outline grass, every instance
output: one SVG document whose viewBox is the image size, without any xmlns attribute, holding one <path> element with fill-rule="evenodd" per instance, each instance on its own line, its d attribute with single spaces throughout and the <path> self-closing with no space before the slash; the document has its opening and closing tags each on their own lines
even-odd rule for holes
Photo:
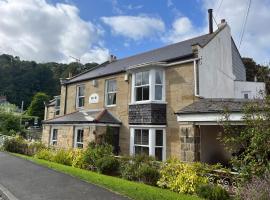
<svg viewBox="0 0 270 200">
<path fill-rule="evenodd" d="M 90 183 L 109 189 L 109 190 L 123 195 L 136 200 L 195 200 L 200 200 L 200 198 L 196 196 L 187 195 L 183 194 L 179 194 L 168 190 L 139 183 L 130 181 L 115 177 L 103 175 L 98 173 L 73 167 L 60 164 L 23 155 L 19 154 L 12 154 L 14 155 L 31 161 L 35 163 L 55 170 L 73 176 Z"/>
</svg>

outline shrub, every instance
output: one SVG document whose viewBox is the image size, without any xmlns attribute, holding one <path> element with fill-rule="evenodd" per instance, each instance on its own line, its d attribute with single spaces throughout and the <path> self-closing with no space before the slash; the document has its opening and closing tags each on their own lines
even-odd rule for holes
<svg viewBox="0 0 270 200">
<path fill-rule="evenodd" d="M 45 149 L 46 148 L 45 145 L 40 142 L 32 142 L 30 143 L 29 143 L 25 153 L 27 155 L 33 156 L 34 155 L 42 149 Z"/>
<path fill-rule="evenodd" d="M 127 180 L 138 181 L 144 182 L 144 183 L 152 185 L 156 185 L 156 181 L 157 181 L 156 177 L 159 176 L 158 169 L 159 169 L 159 165 L 155 162 L 154 158 L 144 155 L 140 155 L 133 157 L 129 158 L 129 157 L 122 159 L 121 164 L 120 170 L 121 174 L 121 177 L 127 179 Z"/>
<path fill-rule="evenodd" d="M 199 197 L 209 200 L 226 200 L 230 199 L 230 197 L 227 191 L 220 186 L 212 185 L 208 184 L 200 186 L 197 190 L 197 193 Z"/>
<path fill-rule="evenodd" d="M 35 154 L 35 156 L 36 158 L 45 160 L 49 161 L 53 161 L 54 159 L 55 152 L 54 154 L 53 150 L 46 148 L 48 149 L 42 149 Z"/>
<path fill-rule="evenodd" d="M 96 166 L 98 171 L 101 173 L 109 175 L 116 175 L 119 169 L 119 161 L 115 158 L 111 156 L 105 156 L 107 157 L 103 157 L 97 160 Z"/>
<path fill-rule="evenodd" d="M 26 150 L 27 146 L 27 144 L 25 140 L 21 137 L 17 137 L 19 136 L 11 138 L 5 140 L 3 146 L 4 150 L 10 152 L 24 154 Z"/>
<path fill-rule="evenodd" d="M 82 149 L 74 149 L 72 152 L 72 167 L 80 168 L 83 169 L 85 168 L 84 157 L 84 150 Z"/>
<path fill-rule="evenodd" d="M 89 144 L 84 154 L 84 159 L 83 159 L 87 169 L 94 170 L 96 170 L 96 163 L 99 159 L 104 157 L 113 155 L 112 151 L 113 149 L 111 145 L 105 144 L 101 144 L 89 143 Z"/>
<path fill-rule="evenodd" d="M 158 182 L 157 185 L 163 188 L 167 188 L 173 191 L 180 193 L 186 193 L 193 194 L 198 188 L 200 185 L 208 183 L 207 177 L 203 177 L 203 174 L 205 174 L 205 168 L 203 164 L 199 163 L 183 163 L 179 161 L 176 159 L 171 159 L 162 165 L 160 172 L 161 176 L 161 177 Z"/>
<path fill-rule="evenodd" d="M 73 161 L 72 154 L 72 150 L 59 149 L 55 151 L 55 154 L 53 158 L 53 161 L 60 164 L 71 166 L 72 164 L 72 159 Z"/>
<path fill-rule="evenodd" d="M 244 200 L 269 200 L 270 198 L 270 174 L 268 171 L 264 176 L 260 177 L 254 176 L 251 180 L 251 181 L 247 183 L 240 188 L 237 195 L 239 199 Z"/>
</svg>

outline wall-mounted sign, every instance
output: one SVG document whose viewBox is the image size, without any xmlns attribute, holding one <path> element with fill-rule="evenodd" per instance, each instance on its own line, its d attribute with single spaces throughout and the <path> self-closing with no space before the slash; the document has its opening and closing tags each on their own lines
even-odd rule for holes
<svg viewBox="0 0 270 200">
<path fill-rule="evenodd" d="M 89 99 L 89 103 L 91 104 L 98 103 L 99 99 L 99 95 L 96 93 L 94 93 L 90 95 Z"/>
</svg>

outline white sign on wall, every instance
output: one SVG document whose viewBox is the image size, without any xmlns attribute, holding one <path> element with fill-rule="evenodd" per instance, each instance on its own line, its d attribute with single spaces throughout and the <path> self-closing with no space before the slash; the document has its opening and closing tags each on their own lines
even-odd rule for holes
<svg viewBox="0 0 270 200">
<path fill-rule="evenodd" d="M 91 104 L 98 103 L 99 99 L 99 97 L 97 93 L 94 93 L 90 95 L 89 99 L 89 103 Z"/>
</svg>

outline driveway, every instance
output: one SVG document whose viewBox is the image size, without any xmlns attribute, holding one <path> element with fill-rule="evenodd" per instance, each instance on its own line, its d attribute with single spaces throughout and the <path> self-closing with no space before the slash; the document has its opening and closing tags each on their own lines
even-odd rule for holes
<svg viewBox="0 0 270 200">
<path fill-rule="evenodd" d="M 53 170 L 42 166 L 37 165 L 29 161 L 14 156 L 6 153 L 0 152 L 0 188 L 2 184 L 2 187 L 6 190 L 19 200 L 117 200 L 123 200 L 127 198 L 111 192 L 103 188 L 87 183 L 76 178 Z"/>
</svg>

